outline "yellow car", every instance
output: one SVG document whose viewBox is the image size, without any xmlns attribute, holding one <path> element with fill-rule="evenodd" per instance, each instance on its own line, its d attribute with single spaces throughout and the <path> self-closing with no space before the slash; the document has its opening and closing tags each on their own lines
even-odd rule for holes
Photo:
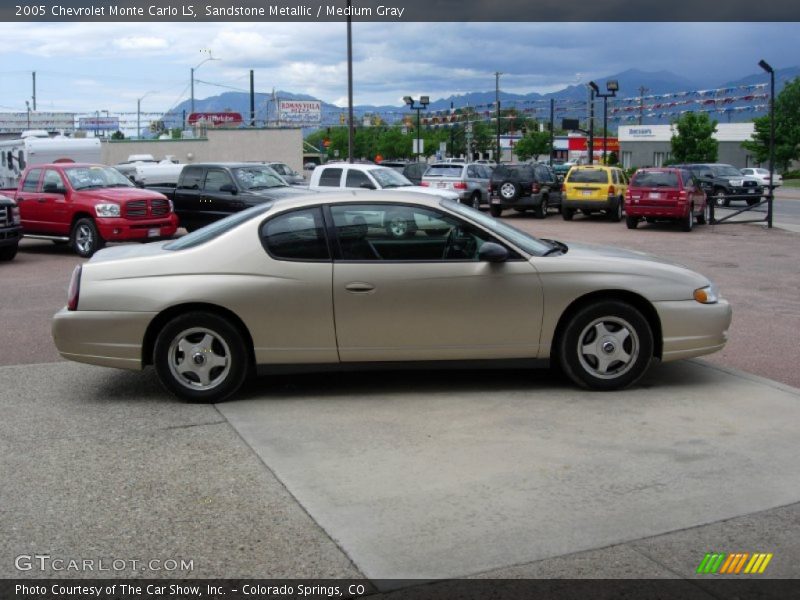
<svg viewBox="0 0 800 600">
<path fill-rule="evenodd" d="M 562 191 L 562 217 L 568 221 L 573 219 L 575 211 L 579 209 L 586 214 L 603 211 L 612 222 L 620 222 L 623 215 L 624 199 L 628 184 L 625 174 L 620 168 L 601 165 L 580 165 L 571 167 L 564 181 Z"/>
</svg>

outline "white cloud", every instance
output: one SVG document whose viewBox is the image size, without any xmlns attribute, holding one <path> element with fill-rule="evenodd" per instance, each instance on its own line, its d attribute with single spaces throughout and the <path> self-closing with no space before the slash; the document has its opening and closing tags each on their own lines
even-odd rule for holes
<svg viewBox="0 0 800 600">
<path fill-rule="evenodd" d="M 169 44 L 165 38 L 155 37 L 131 36 L 133 37 L 124 37 L 113 41 L 114 45 L 124 51 L 143 51 L 162 50 L 168 48 Z"/>
</svg>

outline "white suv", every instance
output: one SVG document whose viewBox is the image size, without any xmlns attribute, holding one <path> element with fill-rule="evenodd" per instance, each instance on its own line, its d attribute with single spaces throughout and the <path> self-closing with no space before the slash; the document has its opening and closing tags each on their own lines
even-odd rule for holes
<svg viewBox="0 0 800 600">
<path fill-rule="evenodd" d="M 402 174 L 391 168 L 373 164 L 349 163 L 338 162 L 325 164 L 316 167 L 310 177 L 309 189 L 317 191 L 353 190 L 362 190 L 366 189 L 379 190 L 389 189 L 397 191 L 422 193 L 458 201 L 459 195 L 452 191 L 416 186 Z"/>
</svg>

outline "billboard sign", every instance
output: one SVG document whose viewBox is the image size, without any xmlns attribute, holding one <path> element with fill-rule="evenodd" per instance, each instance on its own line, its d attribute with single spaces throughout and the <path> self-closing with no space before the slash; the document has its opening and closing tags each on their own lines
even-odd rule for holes
<svg viewBox="0 0 800 600">
<path fill-rule="evenodd" d="M 188 117 L 188 122 L 190 125 L 203 124 L 214 127 L 238 127 L 244 122 L 241 114 L 237 112 L 193 112 Z"/>
<path fill-rule="evenodd" d="M 116 131 L 120 129 L 119 121 L 119 117 L 79 117 L 78 121 L 79 123 L 78 129 L 86 131 Z"/>
<path fill-rule="evenodd" d="M 52 132 L 59 131 L 70 133 L 75 131 L 75 113 L 49 112 L 32 112 L 18 112 L 0 113 L 0 133 L 8 134 L 19 133 L 28 130 L 40 129 Z"/>
<path fill-rule="evenodd" d="M 312 125 L 321 123 L 321 101 L 282 100 L 278 101 L 278 116 L 279 122 L 300 125 Z"/>
</svg>

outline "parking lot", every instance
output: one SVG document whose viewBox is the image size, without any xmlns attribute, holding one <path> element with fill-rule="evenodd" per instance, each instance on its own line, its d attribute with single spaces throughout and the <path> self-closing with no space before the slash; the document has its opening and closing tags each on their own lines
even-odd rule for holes
<svg viewBox="0 0 800 600">
<path fill-rule="evenodd" d="M 44 551 L 61 556 L 193 559 L 193 571 L 118 573 L 127 577 L 353 577 L 430 579 L 456 577 L 578 577 L 691 578 L 706 551 L 774 553 L 768 577 L 799 576 L 800 470 L 796 460 L 796 424 L 800 415 L 800 373 L 796 368 L 796 336 L 800 328 L 799 233 L 755 225 L 698 226 L 691 234 L 660 223 L 628 231 L 623 223 L 579 216 L 567 223 L 553 212 L 545 221 L 506 211 L 507 221 L 540 237 L 623 246 L 669 258 L 711 277 L 734 308 L 733 324 L 726 349 L 707 358 L 657 366 L 637 386 L 618 394 L 583 393 L 548 371 L 405 372 L 277 377 L 257 380 L 237 400 L 216 406 L 181 404 L 162 391 L 151 371 L 144 375 L 62 362 L 50 341 L 49 317 L 64 304 L 70 271 L 82 259 L 48 242 L 25 240 L 15 261 L 0 266 L 4 285 L 0 330 L 1 480 L 11 483 L 0 490 L 0 576 L 82 576 L 73 572 L 21 573 L 14 568 L 15 555 Z M 800 203 L 791 193 L 781 201 Z"/>
</svg>

